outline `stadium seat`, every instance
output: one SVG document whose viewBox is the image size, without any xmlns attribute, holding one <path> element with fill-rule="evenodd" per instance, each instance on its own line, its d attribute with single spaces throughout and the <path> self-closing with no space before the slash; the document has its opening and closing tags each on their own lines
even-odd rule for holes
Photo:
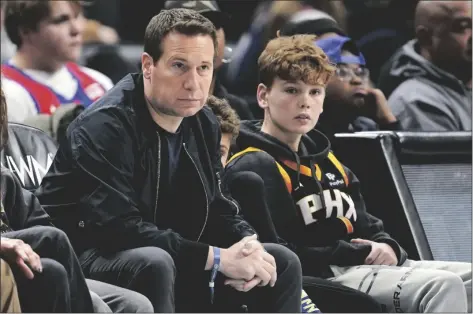
<svg viewBox="0 0 473 314">
<path fill-rule="evenodd" d="M 471 132 L 442 133 L 380 132 L 361 132 L 352 134 L 336 134 L 337 155 L 343 163 L 353 170 L 361 182 L 361 189 L 369 212 L 383 220 L 387 231 L 404 247 L 412 259 L 438 260 L 471 262 L 472 233 L 471 222 L 472 217 L 471 182 L 472 175 L 471 170 Z"/>
<path fill-rule="evenodd" d="M 8 168 L 18 177 L 24 188 L 31 190 L 35 190 L 40 184 L 43 177 L 49 168 L 53 160 L 57 147 L 54 140 L 41 130 L 33 127 L 17 123 L 9 123 L 8 127 L 9 135 L 8 143 L 0 153 L 0 161 L 2 166 Z"/>
</svg>

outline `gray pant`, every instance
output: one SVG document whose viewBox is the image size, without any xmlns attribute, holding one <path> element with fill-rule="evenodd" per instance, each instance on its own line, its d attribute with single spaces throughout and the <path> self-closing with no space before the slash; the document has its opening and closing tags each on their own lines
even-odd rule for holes
<svg viewBox="0 0 473 314">
<path fill-rule="evenodd" d="M 471 263 L 431 261 L 416 261 L 408 260 L 401 266 L 366 265 L 345 267 L 331 266 L 335 276 L 329 279 L 347 286 L 365 292 L 387 307 L 389 312 L 457 312 L 471 312 L 471 292 L 472 276 Z"/>
<path fill-rule="evenodd" d="M 139 293 L 113 285 L 102 282 L 89 279 L 85 279 L 89 288 L 92 299 L 95 314 L 96 313 L 154 313 L 154 309 L 150 301 L 146 297 Z"/>
</svg>

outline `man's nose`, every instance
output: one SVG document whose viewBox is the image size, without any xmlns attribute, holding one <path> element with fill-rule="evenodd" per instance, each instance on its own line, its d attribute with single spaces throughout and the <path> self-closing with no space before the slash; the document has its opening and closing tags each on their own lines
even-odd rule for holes
<svg viewBox="0 0 473 314">
<path fill-rule="evenodd" d="M 194 70 L 190 70 L 187 74 L 186 80 L 184 82 L 184 88 L 188 90 L 194 90 L 198 89 L 199 85 L 199 74 L 198 74 L 196 69 L 192 69 Z"/>
<path fill-rule="evenodd" d="M 83 30 L 85 21 L 84 22 L 83 18 L 78 17 L 71 19 L 71 23 L 70 32 L 72 36 L 75 36 L 81 34 Z"/>
<path fill-rule="evenodd" d="M 352 85 L 359 85 L 363 84 L 363 79 L 358 75 L 354 73 L 352 73 L 350 81 L 351 86 Z"/>
</svg>

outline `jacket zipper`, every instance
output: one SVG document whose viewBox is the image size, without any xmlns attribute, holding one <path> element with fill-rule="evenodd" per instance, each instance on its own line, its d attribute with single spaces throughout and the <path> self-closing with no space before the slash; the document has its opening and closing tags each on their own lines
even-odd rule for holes
<svg viewBox="0 0 473 314">
<path fill-rule="evenodd" d="M 204 224 L 200 233 L 197 239 L 197 241 L 199 241 L 204 231 L 208 220 L 209 210 L 209 205 L 208 196 L 205 187 L 204 182 L 200 173 L 195 162 L 188 151 L 186 147 L 185 143 L 183 143 L 183 147 L 185 151 L 189 157 L 193 164 L 198 174 L 201 181 L 205 196 L 206 202 L 206 215 L 205 219 Z"/>
<path fill-rule="evenodd" d="M 238 216 L 239 212 L 239 206 L 232 200 L 227 198 L 222 191 L 221 186 L 222 181 L 221 183 L 220 173 L 217 172 L 216 175 L 217 175 L 218 183 L 218 187 L 221 195 L 226 201 L 230 203 L 234 206 L 235 206 L 236 210 L 236 213 Z"/>
<path fill-rule="evenodd" d="M 154 218 L 154 223 L 157 224 L 156 219 L 157 208 L 158 202 L 158 197 L 160 182 L 160 170 L 161 150 L 161 141 L 160 137 L 159 132 L 155 132 L 157 133 L 158 141 L 158 149 L 157 168 L 157 176 L 156 195 L 155 201 Z"/>
</svg>

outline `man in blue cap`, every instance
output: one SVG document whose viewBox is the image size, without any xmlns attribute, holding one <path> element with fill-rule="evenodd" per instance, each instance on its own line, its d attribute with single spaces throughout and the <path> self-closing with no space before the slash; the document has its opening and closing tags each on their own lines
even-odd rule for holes
<svg viewBox="0 0 473 314">
<path fill-rule="evenodd" d="M 373 88 L 365 59 L 352 39 L 339 35 L 335 35 L 316 40 L 316 45 L 322 48 L 332 63 L 337 64 L 336 73 L 329 82 L 327 86 L 324 104 L 324 111 L 316 127 L 331 139 L 335 133 L 346 132 L 375 130 L 379 129 L 388 130 L 395 130 L 399 129 L 399 124 L 389 107 L 386 98 L 380 89 Z"/>
</svg>

